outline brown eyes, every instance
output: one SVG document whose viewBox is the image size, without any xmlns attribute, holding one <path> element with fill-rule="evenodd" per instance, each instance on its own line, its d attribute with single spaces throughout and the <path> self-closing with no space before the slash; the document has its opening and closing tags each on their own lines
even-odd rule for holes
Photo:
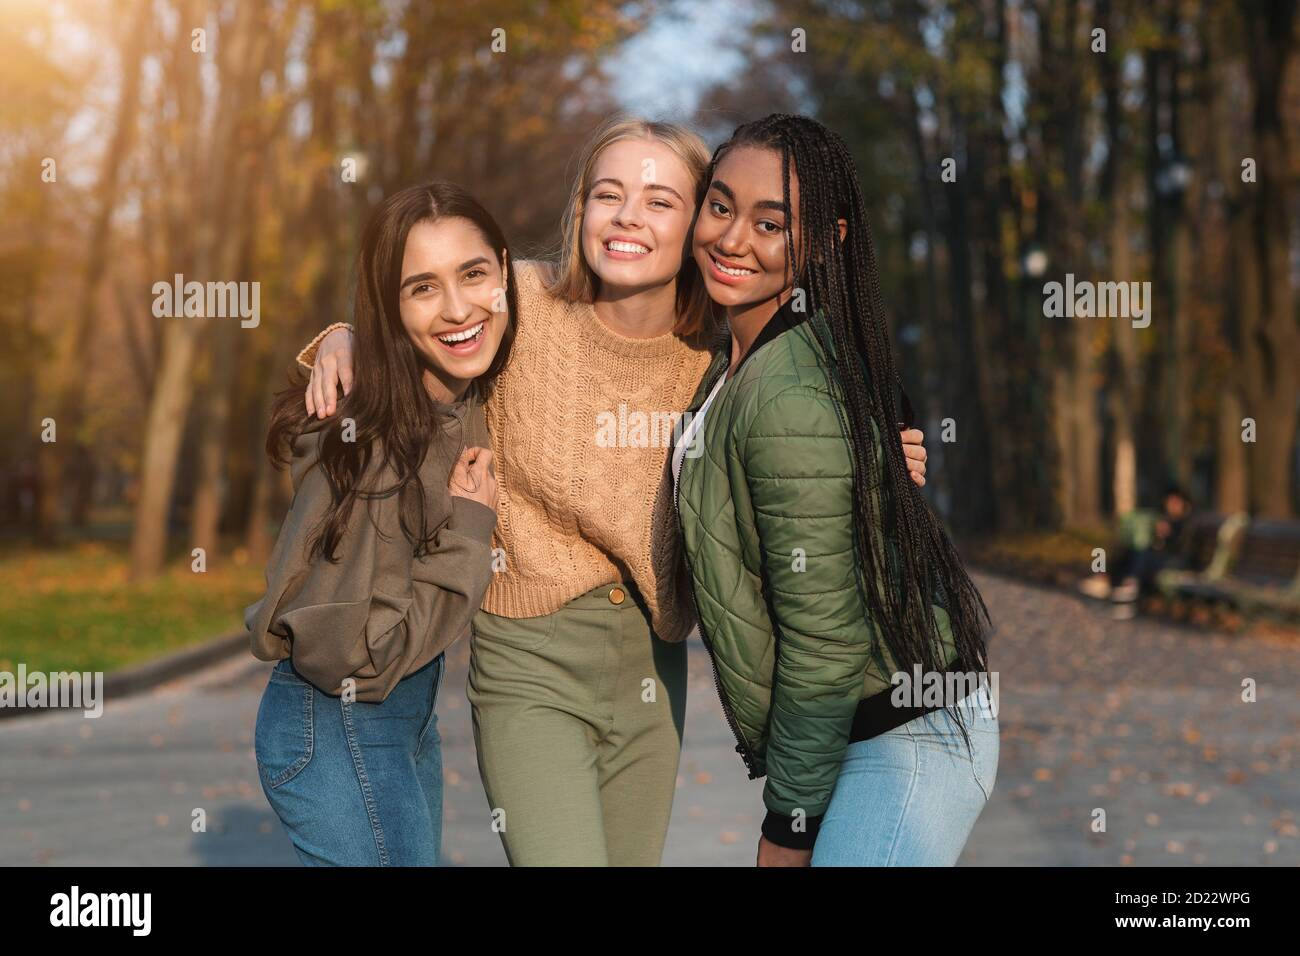
<svg viewBox="0 0 1300 956">
<path fill-rule="evenodd" d="M 467 281 L 480 279 L 487 276 L 486 270 L 479 268 L 474 268 L 465 273 L 462 279 Z M 424 282 L 411 287 L 411 295 L 417 295 L 427 291 L 433 291 L 435 287 L 431 283 Z"/>
<path fill-rule="evenodd" d="M 783 227 L 775 223 L 768 220 L 762 220 L 757 223 L 758 227 L 768 235 L 775 235 L 783 232 Z M 709 204 L 713 212 L 718 215 L 727 215 L 730 211 L 724 204 L 716 200 L 710 200 Z"/>
</svg>

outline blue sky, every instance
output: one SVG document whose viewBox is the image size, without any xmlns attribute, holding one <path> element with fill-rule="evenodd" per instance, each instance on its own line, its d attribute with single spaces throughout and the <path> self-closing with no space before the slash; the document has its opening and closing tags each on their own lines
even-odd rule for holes
<svg viewBox="0 0 1300 956">
<path fill-rule="evenodd" d="M 680 0 L 666 5 L 649 26 L 607 59 L 606 68 L 619 103 L 628 110 L 654 119 L 689 120 L 708 88 L 739 73 L 746 64 L 746 45 L 751 41 L 750 28 L 767 9 L 763 3 L 730 4 L 696 0 Z"/>
</svg>

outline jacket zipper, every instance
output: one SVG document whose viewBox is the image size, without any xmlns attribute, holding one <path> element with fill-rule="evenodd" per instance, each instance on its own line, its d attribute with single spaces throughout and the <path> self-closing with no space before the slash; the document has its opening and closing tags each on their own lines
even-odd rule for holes
<svg viewBox="0 0 1300 956">
<path fill-rule="evenodd" d="M 679 530 L 682 534 L 682 552 L 690 583 L 689 592 L 696 620 L 699 626 L 700 635 L 710 659 L 716 691 L 727 722 L 737 742 L 736 751 L 741 757 L 747 769 L 749 779 L 756 779 L 758 775 L 755 765 L 756 761 L 739 728 L 738 723 L 721 683 L 716 657 L 711 640 L 708 636 L 700 613 L 698 601 L 695 591 L 694 576 L 689 557 L 689 550 L 686 546 L 680 507 L 680 468 L 675 490 L 675 504 L 678 515 Z M 718 380 L 716 375 L 709 383 L 705 391 L 706 399 L 716 385 Z M 681 467 L 685 467 L 684 453 Z M 725 366 L 720 374 L 725 375 L 726 370 Z"/>
</svg>

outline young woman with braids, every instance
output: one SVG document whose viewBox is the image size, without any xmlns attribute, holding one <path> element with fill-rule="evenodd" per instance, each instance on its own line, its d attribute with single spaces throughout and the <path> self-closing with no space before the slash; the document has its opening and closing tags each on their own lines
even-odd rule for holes
<svg viewBox="0 0 1300 956">
<path fill-rule="evenodd" d="M 691 423 L 673 457 L 679 513 L 702 635 L 714 658 L 720 696 L 751 776 L 767 776 L 759 865 L 952 865 L 993 787 L 998 757 L 998 724 L 985 690 L 918 702 L 895 691 L 892 675 L 986 674 L 987 612 L 950 541 L 912 483 L 898 435 L 899 400 L 872 244 L 854 162 L 840 137 L 808 117 L 774 115 L 739 128 L 714 154 L 693 235 L 693 254 L 712 299 L 725 309 L 731 340 L 717 353 L 691 406 Z"/>
</svg>

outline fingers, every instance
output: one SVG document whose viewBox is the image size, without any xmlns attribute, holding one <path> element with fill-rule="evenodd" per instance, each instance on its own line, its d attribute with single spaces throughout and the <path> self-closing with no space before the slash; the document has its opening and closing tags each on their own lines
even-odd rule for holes
<svg viewBox="0 0 1300 956">
<path fill-rule="evenodd" d="M 337 404 L 337 392 L 338 384 L 346 379 L 345 395 L 349 393 L 353 380 L 350 355 L 346 353 L 330 353 L 318 357 L 312 372 L 308 387 L 309 393 L 307 400 L 308 413 L 323 419 L 335 413 Z"/>
<path fill-rule="evenodd" d="M 900 436 L 904 453 L 910 476 L 917 487 L 924 487 L 926 483 L 925 476 L 928 454 L 922 442 L 924 437 L 923 432 L 914 428 L 901 431 Z"/>
<path fill-rule="evenodd" d="M 477 447 L 465 450 L 472 455 L 469 464 L 469 472 L 472 478 L 474 490 L 478 490 L 493 477 L 491 470 L 492 456 L 491 450 Z"/>
<path fill-rule="evenodd" d="M 469 462 L 472 460 L 471 449 L 464 449 L 461 453 L 457 460 L 453 465 L 450 478 L 451 483 L 463 486 L 467 484 L 469 479 Z"/>
<path fill-rule="evenodd" d="M 323 419 L 326 415 L 326 405 L 323 384 L 323 373 L 318 363 L 313 369 L 309 386 L 312 393 L 312 401 L 313 413 L 319 418 Z"/>
<path fill-rule="evenodd" d="M 911 477 L 918 487 L 924 487 L 925 481 L 926 467 L 924 449 L 920 448 L 921 455 L 916 456 L 908 455 L 907 460 L 907 464 Z M 904 446 L 909 452 L 912 446 Z"/>
<path fill-rule="evenodd" d="M 492 470 L 493 454 L 490 449 L 472 446 L 463 449 L 453 467 L 449 480 L 449 488 L 453 495 L 471 498 L 491 508 L 496 508 L 499 490 Z"/>
<path fill-rule="evenodd" d="M 338 363 L 338 380 L 342 387 L 345 396 L 349 395 L 354 381 L 351 353 L 350 351 L 341 353 Z"/>
<path fill-rule="evenodd" d="M 472 447 L 463 449 L 452 469 L 450 484 L 463 490 L 476 491 L 480 483 L 480 478 L 474 464 L 476 454 L 482 450 Z"/>
<path fill-rule="evenodd" d="M 337 371 L 338 362 L 333 353 L 326 355 L 320 362 L 322 397 L 326 415 L 332 415 L 335 411 L 337 391 L 336 384 L 338 376 Z"/>
<path fill-rule="evenodd" d="M 482 462 L 482 466 L 487 474 L 495 479 L 495 461 L 493 453 L 490 448 L 475 448 L 476 456 L 476 460 Z"/>
<path fill-rule="evenodd" d="M 307 414 L 309 418 L 315 414 L 315 407 L 312 382 L 311 379 L 305 389 L 305 395 L 304 395 Z"/>
<path fill-rule="evenodd" d="M 918 487 L 924 487 L 925 483 L 926 462 L 928 458 L 928 453 L 923 444 L 924 434 L 918 429 L 909 429 L 901 432 L 900 436 L 905 457 L 912 479 Z"/>
<path fill-rule="evenodd" d="M 321 419 L 326 417 L 326 409 L 325 394 L 323 384 L 323 375 L 321 370 L 318 366 L 313 368 L 311 384 L 315 414 Z"/>
</svg>

